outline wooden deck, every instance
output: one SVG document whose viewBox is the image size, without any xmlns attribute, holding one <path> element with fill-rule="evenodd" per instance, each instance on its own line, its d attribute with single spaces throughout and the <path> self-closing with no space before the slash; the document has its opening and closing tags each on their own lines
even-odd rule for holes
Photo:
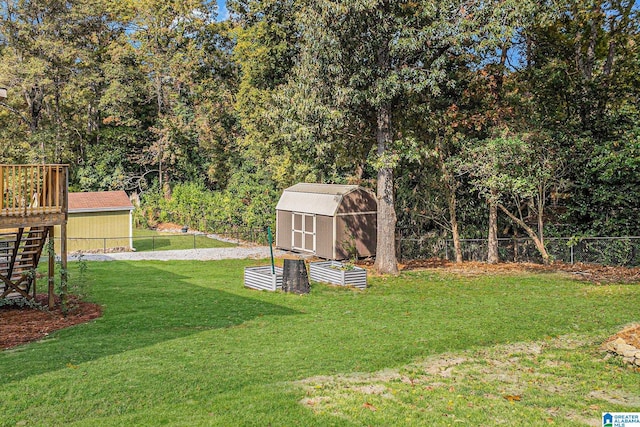
<svg viewBox="0 0 640 427">
<path fill-rule="evenodd" d="M 34 226 L 49 226 L 63 224 L 67 218 L 67 208 L 68 192 L 67 187 L 68 165 L 59 165 L 0 165 L 0 229 L 29 227 Z"/>
<path fill-rule="evenodd" d="M 61 278 L 62 286 L 66 288 L 66 225 L 68 209 L 68 165 L 39 164 L 37 165 L 0 165 L 0 299 L 23 297 L 29 299 L 35 297 L 35 272 L 48 239 L 53 239 L 53 225 L 61 225 Z M 49 260 L 48 288 L 49 300 L 48 304 L 51 309 L 54 303 L 54 283 L 53 279 L 54 261 L 53 251 L 47 251 Z"/>
</svg>

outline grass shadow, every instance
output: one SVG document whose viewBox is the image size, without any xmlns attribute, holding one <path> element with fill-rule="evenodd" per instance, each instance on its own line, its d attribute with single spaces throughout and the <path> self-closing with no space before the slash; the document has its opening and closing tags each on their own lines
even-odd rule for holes
<svg viewBox="0 0 640 427">
<path fill-rule="evenodd" d="M 85 362 L 209 330 L 236 326 L 260 316 L 298 314 L 294 310 L 255 299 L 248 298 L 217 289 L 192 283 L 194 278 L 153 267 L 151 263 L 95 263 L 89 269 L 111 270 L 109 274 L 101 273 L 96 287 L 92 287 L 90 300 L 102 304 L 104 316 L 89 323 L 57 331 L 47 339 L 0 352 L 0 385 Z M 219 280 L 229 281 L 224 275 Z"/>
</svg>

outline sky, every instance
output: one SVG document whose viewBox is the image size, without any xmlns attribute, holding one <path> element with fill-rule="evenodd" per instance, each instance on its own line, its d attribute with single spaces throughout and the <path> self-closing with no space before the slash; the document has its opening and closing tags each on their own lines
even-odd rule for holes
<svg viewBox="0 0 640 427">
<path fill-rule="evenodd" d="M 223 21 L 229 18 L 229 13 L 226 7 L 226 0 L 217 0 L 218 10 L 218 15 L 217 17 L 218 21 Z"/>
</svg>

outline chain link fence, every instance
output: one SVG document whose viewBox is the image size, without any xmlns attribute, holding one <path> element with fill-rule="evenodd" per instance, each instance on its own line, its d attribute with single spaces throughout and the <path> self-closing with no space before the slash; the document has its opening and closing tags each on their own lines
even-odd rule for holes
<svg viewBox="0 0 640 427">
<path fill-rule="evenodd" d="M 577 263 L 590 263 L 606 265 L 635 267 L 640 265 L 640 237 L 615 237 L 551 238 L 545 239 L 545 246 L 550 256 L 554 260 L 572 264 Z M 397 241 L 398 259 L 402 261 L 418 259 L 426 259 L 434 257 L 450 260 L 455 260 L 453 240 L 434 237 L 414 238 L 400 237 Z M 532 240 L 528 238 L 501 238 L 497 241 L 501 261 L 510 262 L 523 262 L 542 263 L 542 259 Z M 486 261 L 488 249 L 487 239 L 460 239 L 463 261 Z"/>
<path fill-rule="evenodd" d="M 199 249 L 217 247 L 212 241 L 213 239 L 234 244 L 252 244 L 267 245 L 268 241 L 266 229 L 231 226 L 219 226 L 214 229 L 210 229 L 205 232 L 197 231 L 189 231 L 185 226 L 184 233 L 159 233 L 155 235 L 145 235 L 129 237 L 67 237 L 67 246 L 70 252 L 103 253 L 123 252 L 131 250 L 131 246 L 138 251 L 156 251 L 174 249 Z M 55 237 L 55 248 L 60 248 L 60 237 Z"/>
<path fill-rule="evenodd" d="M 268 237 L 267 230 L 263 228 L 248 227 L 238 226 L 221 223 L 205 223 L 205 229 L 207 234 L 212 234 L 220 237 L 224 239 L 230 240 L 239 244 L 244 243 L 263 245 L 268 245 Z M 276 236 L 274 232 L 272 236 Z"/>
</svg>

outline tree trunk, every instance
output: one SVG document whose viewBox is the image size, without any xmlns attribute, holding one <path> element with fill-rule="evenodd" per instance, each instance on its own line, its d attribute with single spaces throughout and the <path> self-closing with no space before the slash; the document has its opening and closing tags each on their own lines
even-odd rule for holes
<svg viewBox="0 0 640 427">
<path fill-rule="evenodd" d="M 455 263 L 461 263 L 463 262 L 461 246 L 459 233 L 456 212 L 457 198 L 456 200 L 455 188 L 449 193 L 449 202 L 448 204 L 450 219 L 455 256 Z"/>
<path fill-rule="evenodd" d="M 310 287 L 306 267 L 304 260 L 299 260 L 285 259 L 283 266 L 283 280 L 282 291 L 287 292 L 301 294 L 306 294 L 310 292 Z"/>
<path fill-rule="evenodd" d="M 34 85 L 27 93 L 25 90 L 25 98 L 27 102 L 29 109 L 29 124 L 30 130 L 33 134 L 38 130 L 39 126 L 39 122 L 43 106 L 44 98 L 44 92 L 38 85 Z"/>
<path fill-rule="evenodd" d="M 392 125 L 391 100 L 381 101 L 377 108 L 377 130 L 376 134 L 377 152 L 379 159 L 383 161 L 377 175 L 377 242 L 375 268 L 380 274 L 398 274 L 396 250 L 395 231 L 397 219 L 395 211 L 394 194 L 394 183 L 393 166 L 385 157 L 392 140 Z M 386 34 L 385 41 L 380 44 L 377 53 L 377 65 L 382 75 L 387 76 L 391 66 L 389 48 L 390 35 Z M 383 11 L 387 9 L 389 5 L 388 1 L 384 1 L 382 7 Z"/>
<path fill-rule="evenodd" d="M 513 221 L 525 230 L 525 231 L 534 242 L 537 249 L 541 255 L 543 259 L 543 263 L 548 266 L 550 259 L 543 242 L 538 236 L 535 231 L 530 227 L 521 219 L 517 217 L 505 208 L 502 204 L 498 204 L 498 207 Z"/>
<path fill-rule="evenodd" d="M 395 237 L 396 217 L 394 199 L 394 182 L 393 169 L 389 165 L 385 165 L 378 170 L 377 181 L 377 242 L 375 267 L 378 272 L 384 274 L 398 274 Z M 377 152 L 379 157 L 383 157 L 386 152 L 388 145 L 391 141 L 391 113 L 388 105 L 384 105 L 378 109 L 377 132 Z"/>
<path fill-rule="evenodd" d="M 165 169 L 162 173 L 162 190 L 164 197 L 166 200 L 170 200 L 172 196 L 172 191 L 171 187 L 169 171 L 165 168 Z"/>
<path fill-rule="evenodd" d="M 539 194 L 538 199 L 537 213 L 537 217 L 538 237 L 544 247 L 544 210 L 545 202 L 543 196 L 543 194 Z"/>
<path fill-rule="evenodd" d="M 492 196 L 489 200 L 489 221 L 488 244 L 488 253 L 487 262 L 491 264 L 499 263 L 498 243 L 497 228 L 497 210 L 498 204 Z"/>
</svg>

